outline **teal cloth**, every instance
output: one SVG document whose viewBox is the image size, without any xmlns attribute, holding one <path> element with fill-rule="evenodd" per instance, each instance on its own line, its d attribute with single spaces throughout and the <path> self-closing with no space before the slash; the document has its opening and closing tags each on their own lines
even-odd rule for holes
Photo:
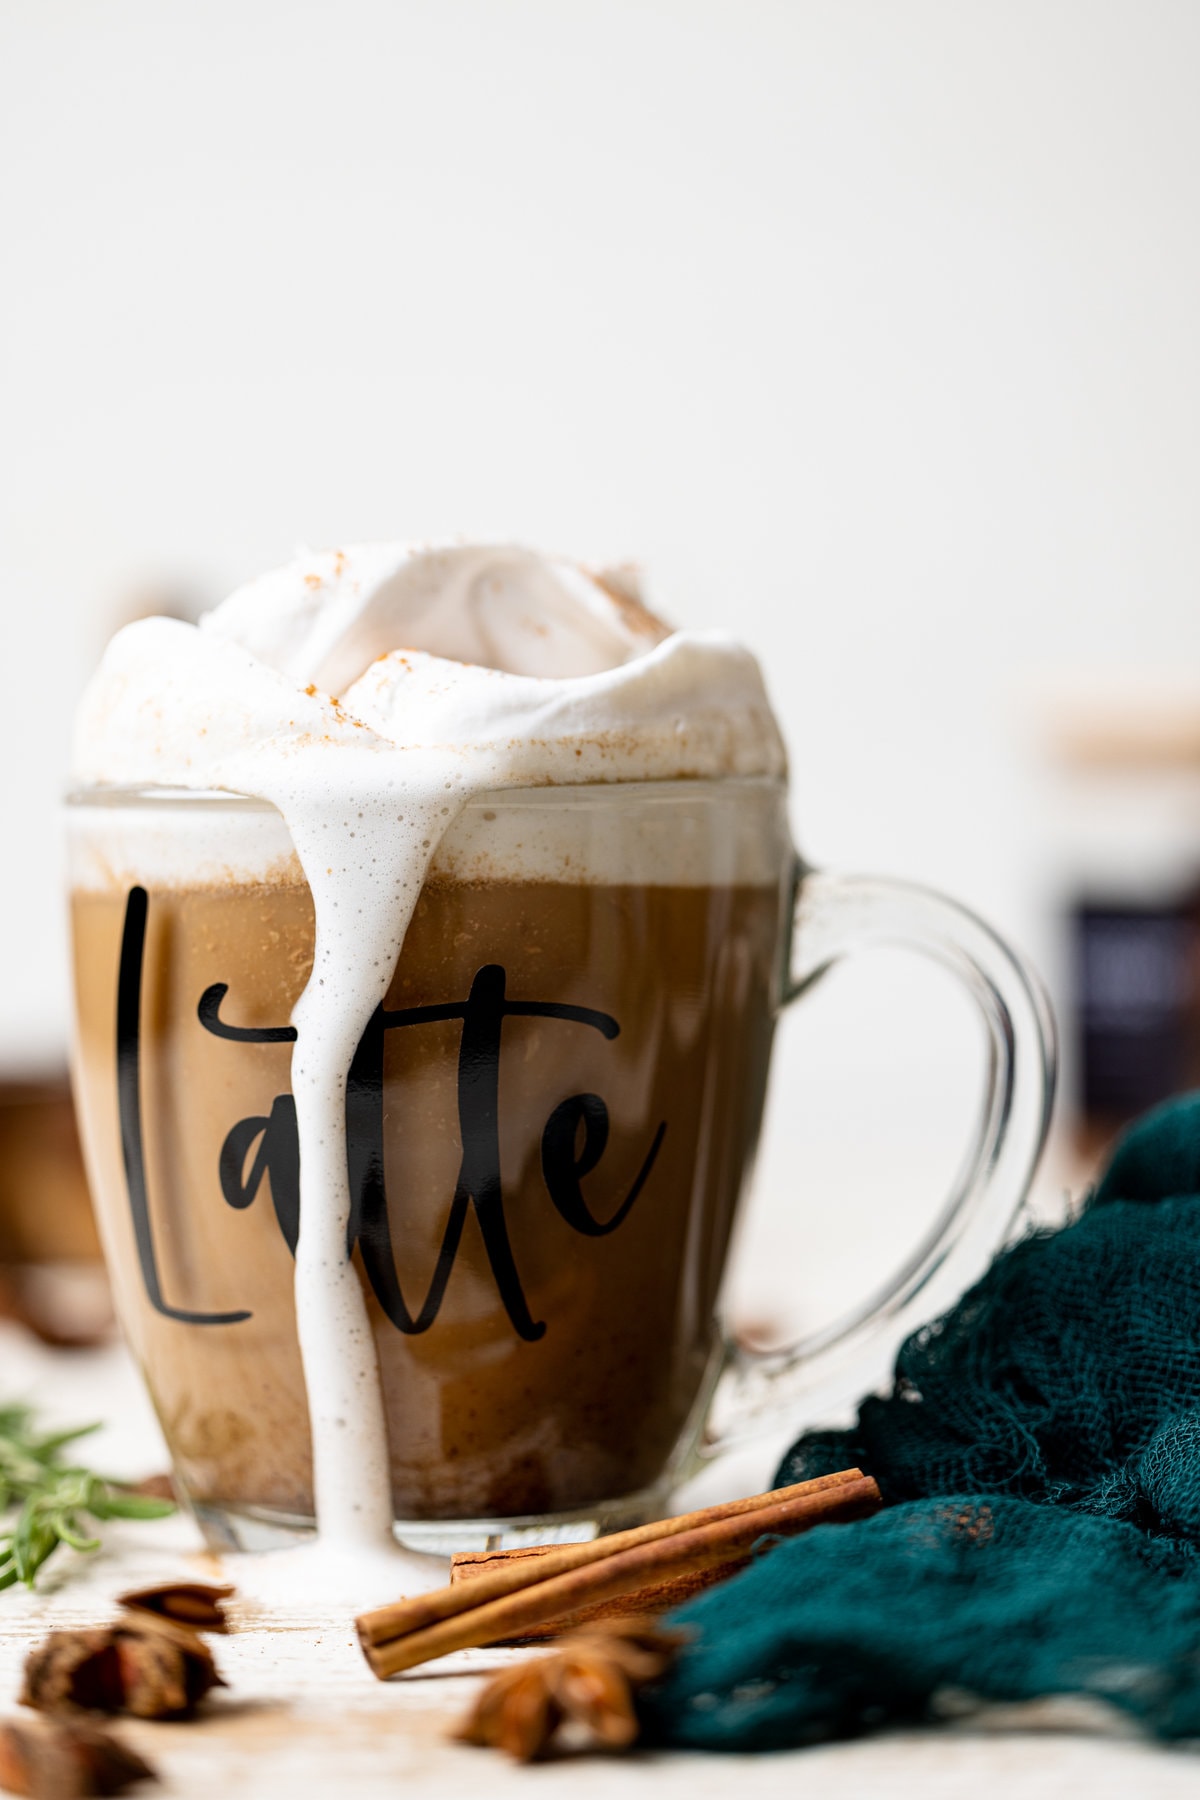
<svg viewBox="0 0 1200 1800">
<path fill-rule="evenodd" d="M 1109 1700 L 1163 1740 L 1200 1735 L 1200 1095 L 1158 1109 L 1129 1131 L 1078 1220 L 1057 1232 L 1034 1232 L 1004 1252 L 951 1313 L 913 1335 L 901 1349 L 890 1394 L 865 1400 L 852 1429 L 809 1433 L 792 1448 L 777 1474 L 783 1484 L 856 1464 L 878 1479 L 888 1507 L 874 1518 L 765 1547 L 746 1572 L 673 1615 L 692 1635 L 669 1677 L 640 1700 L 646 1741 L 732 1751 L 797 1745 L 934 1716 L 935 1696 L 948 1688 L 997 1702 L 1076 1693 Z"/>
</svg>

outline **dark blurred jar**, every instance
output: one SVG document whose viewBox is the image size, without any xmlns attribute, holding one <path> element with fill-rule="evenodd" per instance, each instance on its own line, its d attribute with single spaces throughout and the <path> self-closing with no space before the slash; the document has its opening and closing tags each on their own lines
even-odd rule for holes
<svg viewBox="0 0 1200 1800">
<path fill-rule="evenodd" d="M 1113 686 L 1059 697 L 1050 714 L 1053 763 L 1046 789 L 1047 860 L 1060 941 L 1058 995 L 1064 1051 L 1064 1092 L 1077 1149 L 1091 1158 L 1134 1116 L 1171 1095 L 1200 1086 L 1200 685 Z"/>
</svg>

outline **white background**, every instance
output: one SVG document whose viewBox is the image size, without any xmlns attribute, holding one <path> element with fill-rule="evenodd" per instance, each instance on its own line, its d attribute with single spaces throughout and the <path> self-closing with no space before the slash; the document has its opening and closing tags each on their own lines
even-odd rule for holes
<svg viewBox="0 0 1200 1800">
<path fill-rule="evenodd" d="M 0 605 L 4 609 L 0 741 L 7 864 L 0 892 L 0 1058 L 10 1069 L 60 1056 L 66 1017 L 56 820 L 70 706 L 114 621 L 147 590 L 210 601 L 304 542 L 497 533 L 591 557 L 640 558 L 659 606 L 682 623 L 731 625 L 762 657 L 794 758 L 796 832 L 810 859 L 919 876 L 975 904 L 1057 973 L 1039 886 L 1039 794 L 1024 698 L 1031 679 L 1086 669 L 1151 675 L 1200 667 L 1200 235 L 1200 7 L 1183 0 L 347 0 L 166 0 L 0 0 Z M 784 1035 L 752 1248 L 759 1315 L 822 1312 L 906 1231 L 956 1157 L 980 1063 L 969 1017 L 938 978 L 888 961 L 839 976 Z M 845 1207 L 854 1226 L 822 1262 L 790 1252 Z"/>
</svg>

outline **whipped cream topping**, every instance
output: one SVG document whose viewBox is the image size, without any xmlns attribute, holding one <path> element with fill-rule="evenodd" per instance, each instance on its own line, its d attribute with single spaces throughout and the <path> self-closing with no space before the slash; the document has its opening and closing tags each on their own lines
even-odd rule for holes
<svg viewBox="0 0 1200 1800">
<path fill-rule="evenodd" d="M 81 786 L 221 788 L 269 801 L 281 812 L 312 893 L 317 927 L 313 974 L 292 1016 L 297 1033 L 292 1069 L 301 1158 L 301 1230 L 296 1252 L 296 1313 L 312 1429 L 315 1505 L 321 1538 L 341 1550 L 391 1543 L 393 1527 L 383 1395 L 363 1292 L 344 1250 L 350 1207 L 345 1136 L 345 1094 L 349 1066 L 368 1020 L 386 994 L 420 890 L 439 844 L 470 798 L 508 787 L 784 774 L 783 744 L 754 657 L 722 633 L 673 632 L 642 605 L 625 574 L 602 575 L 513 546 L 368 546 L 302 557 L 239 590 L 195 627 L 165 619 L 139 620 L 114 638 L 85 696 L 77 720 L 72 773 Z"/>
<path fill-rule="evenodd" d="M 306 556 L 238 590 L 196 627 L 165 618 L 138 621 L 115 636 L 79 708 L 72 773 L 83 786 L 173 785 L 257 793 L 250 768 L 266 753 L 292 759 L 315 751 L 441 748 L 456 755 L 476 792 L 482 759 L 505 771 L 497 786 L 781 773 L 786 759 L 755 658 L 723 633 L 671 632 L 622 584 L 515 547 L 433 549 L 372 546 Z"/>
</svg>

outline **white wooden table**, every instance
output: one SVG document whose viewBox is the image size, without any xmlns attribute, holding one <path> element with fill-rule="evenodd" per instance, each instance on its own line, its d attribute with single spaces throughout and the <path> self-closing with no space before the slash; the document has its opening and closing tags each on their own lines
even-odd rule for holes
<svg viewBox="0 0 1200 1800">
<path fill-rule="evenodd" d="M 203 1800 L 226 1794 L 272 1800 L 314 1795 L 455 1797 L 535 1795 L 542 1800 L 631 1800 L 635 1796 L 790 1796 L 828 1791 L 929 1800 L 996 1796 L 998 1800 L 1047 1800 L 1051 1796 L 1194 1796 L 1200 1789 L 1200 1757 L 1150 1747 L 1096 1716 L 1065 1704 L 977 1715 L 936 1730 L 888 1734 L 853 1743 L 757 1757 L 660 1754 L 616 1760 L 594 1756 L 520 1769 L 494 1754 L 448 1743 L 447 1733 L 498 1653 L 470 1652 L 388 1685 L 374 1681 L 360 1655 L 349 1616 L 268 1615 L 244 1603 L 235 1607 L 233 1634 L 214 1641 L 228 1688 L 213 1694 L 194 1724 L 122 1724 L 126 1736 L 160 1771 L 164 1796 Z M 105 1550 L 90 1559 L 62 1551 L 47 1568 L 37 1591 L 0 1593 L 0 1712 L 11 1712 L 24 1653 L 49 1627 L 98 1623 L 123 1586 L 185 1576 L 221 1579 L 221 1563 L 204 1552 L 190 1520 L 177 1518 L 148 1525 L 109 1527 Z M 128 1358 L 118 1347 L 87 1354 L 45 1351 L 11 1328 L 0 1328 L 0 1388 L 6 1396 L 29 1396 L 56 1422 L 112 1420 L 89 1453 L 114 1473 L 141 1473 L 166 1466 L 157 1429 Z"/>
</svg>

